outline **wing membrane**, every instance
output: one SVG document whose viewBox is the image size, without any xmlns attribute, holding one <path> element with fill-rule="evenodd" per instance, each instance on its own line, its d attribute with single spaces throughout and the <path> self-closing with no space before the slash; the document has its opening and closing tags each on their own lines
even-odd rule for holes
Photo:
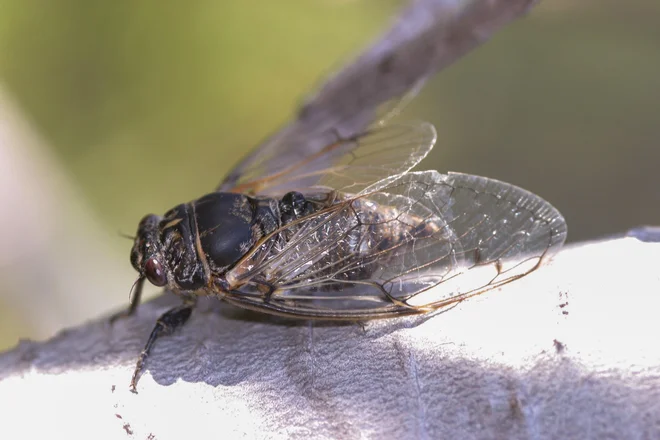
<svg viewBox="0 0 660 440">
<path fill-rule="evenodd" d="M 422 122 L 412 122 L 403 124 L 394 124 L 372 129 L 354 138 L 334 141 L 317 153 L 303 158 L 287 166 L 281 164 L 276 167 L 280 170 L 263 178 L 264 172 L 274 159 L 266 156 L 237 181 L 230 191 L 266 195 L 279 195 L 291 190 L 299 190 L 313 186 L 320 185 L 351 193 L 357 193 L 374 182 L 392 175 L 403 173 L 411 169 L 423 159 L 433 147 L 436 139 L 436 133 L 433 125 Z"/>
<path fill-rule="evenodd" d="M 226 299 L 243 306 L 298 316 L 347 319 L 357 319 L 427 311 L 442 307 L 521 277 L 535 269 L 564 242 L 566 231 L 565 223 L 559 212 L 541 198 L 512 185 L 481 177 L 454 173 L 443 175 L 433 171 L 402 174 L 367 188 L 357 197 L 348 199 L 283 228 L 228 274 L 234 280 L 244 285 Z M 258 286 L 271 286 L 272 290 L 266 295 Z"/>
<path fill-rule="evenodd" d="M 300 108 L 296 119 L 259 145 L 234 168 L 218 187 L 217 191 L 232 191 L 233 188 L 261 180 L 265 176 L 282 174 L 302 157 L 322 156 L 327 147 L 345 139 L 357 138 L 360 134 L 382 126 L 399 113 L 417 95 L 426 79 L 421 78 L 399 90 L 390 90 L 387 97 L 378 95 L 373 102 L 355 102 L 356 92 L 360 93 L 364 87 L 353 90 L 346 85 L 357 85 L 355 79 L 363 76 L 351 74 L 350 81 L 335 81 L 338 77 L 330 80 Z M 330 166 L 332 157 L 326 156 L 327 161 L 319 166 L 320 169 Z"/>
</svg>

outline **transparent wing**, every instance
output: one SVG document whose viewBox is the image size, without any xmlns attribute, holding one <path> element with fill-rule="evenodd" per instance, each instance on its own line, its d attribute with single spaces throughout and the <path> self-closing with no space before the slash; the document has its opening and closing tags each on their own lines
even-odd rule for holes
<svg viewBox="0 0 660 440">
<path fill-rule="evenodd" d="M 269 175 L 264 174 L 271 161 L 276 160 L 265 156 L 263 160 L 259 161 L 230 188 L 224 190 L 252 194 L 271 195 L 282 194 L 288 191 L 302 189 L 317 185 L 333 188 L 347 192 L 356 193 L 373 183 L 389 176 L 407 172 L 422 160 L 432 148 L 436 139 L 436 133 L 433 125 L 423 122 L 410 122 L 373 128 L 362 134 L 350 139 L 336 140 L 313 155 L 300 157 L 294 162 L 276 167 L 279 171 Z"/>
<path fill-rule="evenodd" d="M 561 214 L 547 202 L 535 195 L 512 185 L 486 178 L 462 174 L 442 175 L 434 171 L 408 173 L 384 181 L 364 190 L 361 196 L 343 201 L 286 226 L 270 237 L 226 275 L 239 288 L 228 295 L 227 300 L 240 306 L 294 316 L 343 319 L 361 319 L 434 310 L 514 280 L 534 270 L 560 247 L 566 237 L 566 226 Z"/>
<path fill-rule="evenodd" d="M 291 168 L 307 169 L 312 168 L 304 158 L 313 158 L 315 170 L 320 170 L 330 166 L 335 159 L 341 155 L 341 145 L 346 151 L 355 145 L 352 141 L 381 127 L 400 112 L 417 94 L 424 82 L 423 78 L 405 85 L 401 90 L 391 90 L 383 96 L 373 96 L 374 101 L 369 103 L 353 100 L 360 93 L 350 89 L 360 85 L 353 79 L 344 84 L 336 84 L 332 81 L 328 82 L 301 107 L 297 118 L 261 144 L 239 163 L 217 188 L 218 191 L 245 192 L 239 188 L 269 182 L 263 176 L 278 176 L 288 173 Z M 308 187 L 315 183 L 311 179 L 301 186 Z"/>
</svg>

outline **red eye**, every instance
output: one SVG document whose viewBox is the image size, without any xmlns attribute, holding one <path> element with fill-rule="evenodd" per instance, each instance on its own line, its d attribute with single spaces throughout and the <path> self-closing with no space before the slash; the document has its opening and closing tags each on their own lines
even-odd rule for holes
<svg viewBox="0 0 660 440">
<path fill-rule="evenodd" d="M 155 258 L 151 257 L 146 261 L 144 270 L 146 278 L 155 286 L 161 287 L 167 284 L 167 277 L 163 268 L 159 261 Z"/>
</svg>

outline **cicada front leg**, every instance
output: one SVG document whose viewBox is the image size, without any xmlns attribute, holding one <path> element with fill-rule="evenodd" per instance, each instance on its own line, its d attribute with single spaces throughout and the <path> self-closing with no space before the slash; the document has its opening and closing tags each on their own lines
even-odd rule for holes
<svg viewBox="0 0 660 440">
<path fill-rule="evenodd" d="M 130 390 L 137 394 L 137 384 L 140 375 L 144 367 L 147 358 L 156 340 L 162 336 L 171 334 L 177 329 L 181 327 L 187 322 L 191 315 L 195 302 L 194 300 L 188 300 L 183 304 L 171 309 L 166 312 L 159 317 L 144 348 L 141 352 L 137 361 L 130 385 Z"/>
</svg>

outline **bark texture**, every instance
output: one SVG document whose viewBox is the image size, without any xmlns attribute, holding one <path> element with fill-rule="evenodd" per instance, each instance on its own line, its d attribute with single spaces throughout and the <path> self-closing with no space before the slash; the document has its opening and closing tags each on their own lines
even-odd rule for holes
<svg viewBox="0 0 660 440">
<path fill-rule="evenodd" d="M 243 311 L 212 301 L 200 305 L 185 328 L 158 341 L 138 386 L 139 395 L 127 390 L 135 361 L 158 315 L 180 300 L 169 294 L 141 306 L 137 316 L 110 324 L 106 318 L 63 332 L 43 343 L 25 341 L 0 357 L 0 406 L 4 432 L 15 438 L 35 438 L 65 435 L 69 438 L 459 438 L 557 439 L 570 438 L 660 438 L 660 349 L 656 341 L 660 328 L 657 312 L 660 306 L 659 243 L 628 237 L 574 246 L 559 253 L 551 264 L 505 287 L 467 301 L 446 312 L 429 316 L 344 324 L 287 320 Z"/>
</svg>

